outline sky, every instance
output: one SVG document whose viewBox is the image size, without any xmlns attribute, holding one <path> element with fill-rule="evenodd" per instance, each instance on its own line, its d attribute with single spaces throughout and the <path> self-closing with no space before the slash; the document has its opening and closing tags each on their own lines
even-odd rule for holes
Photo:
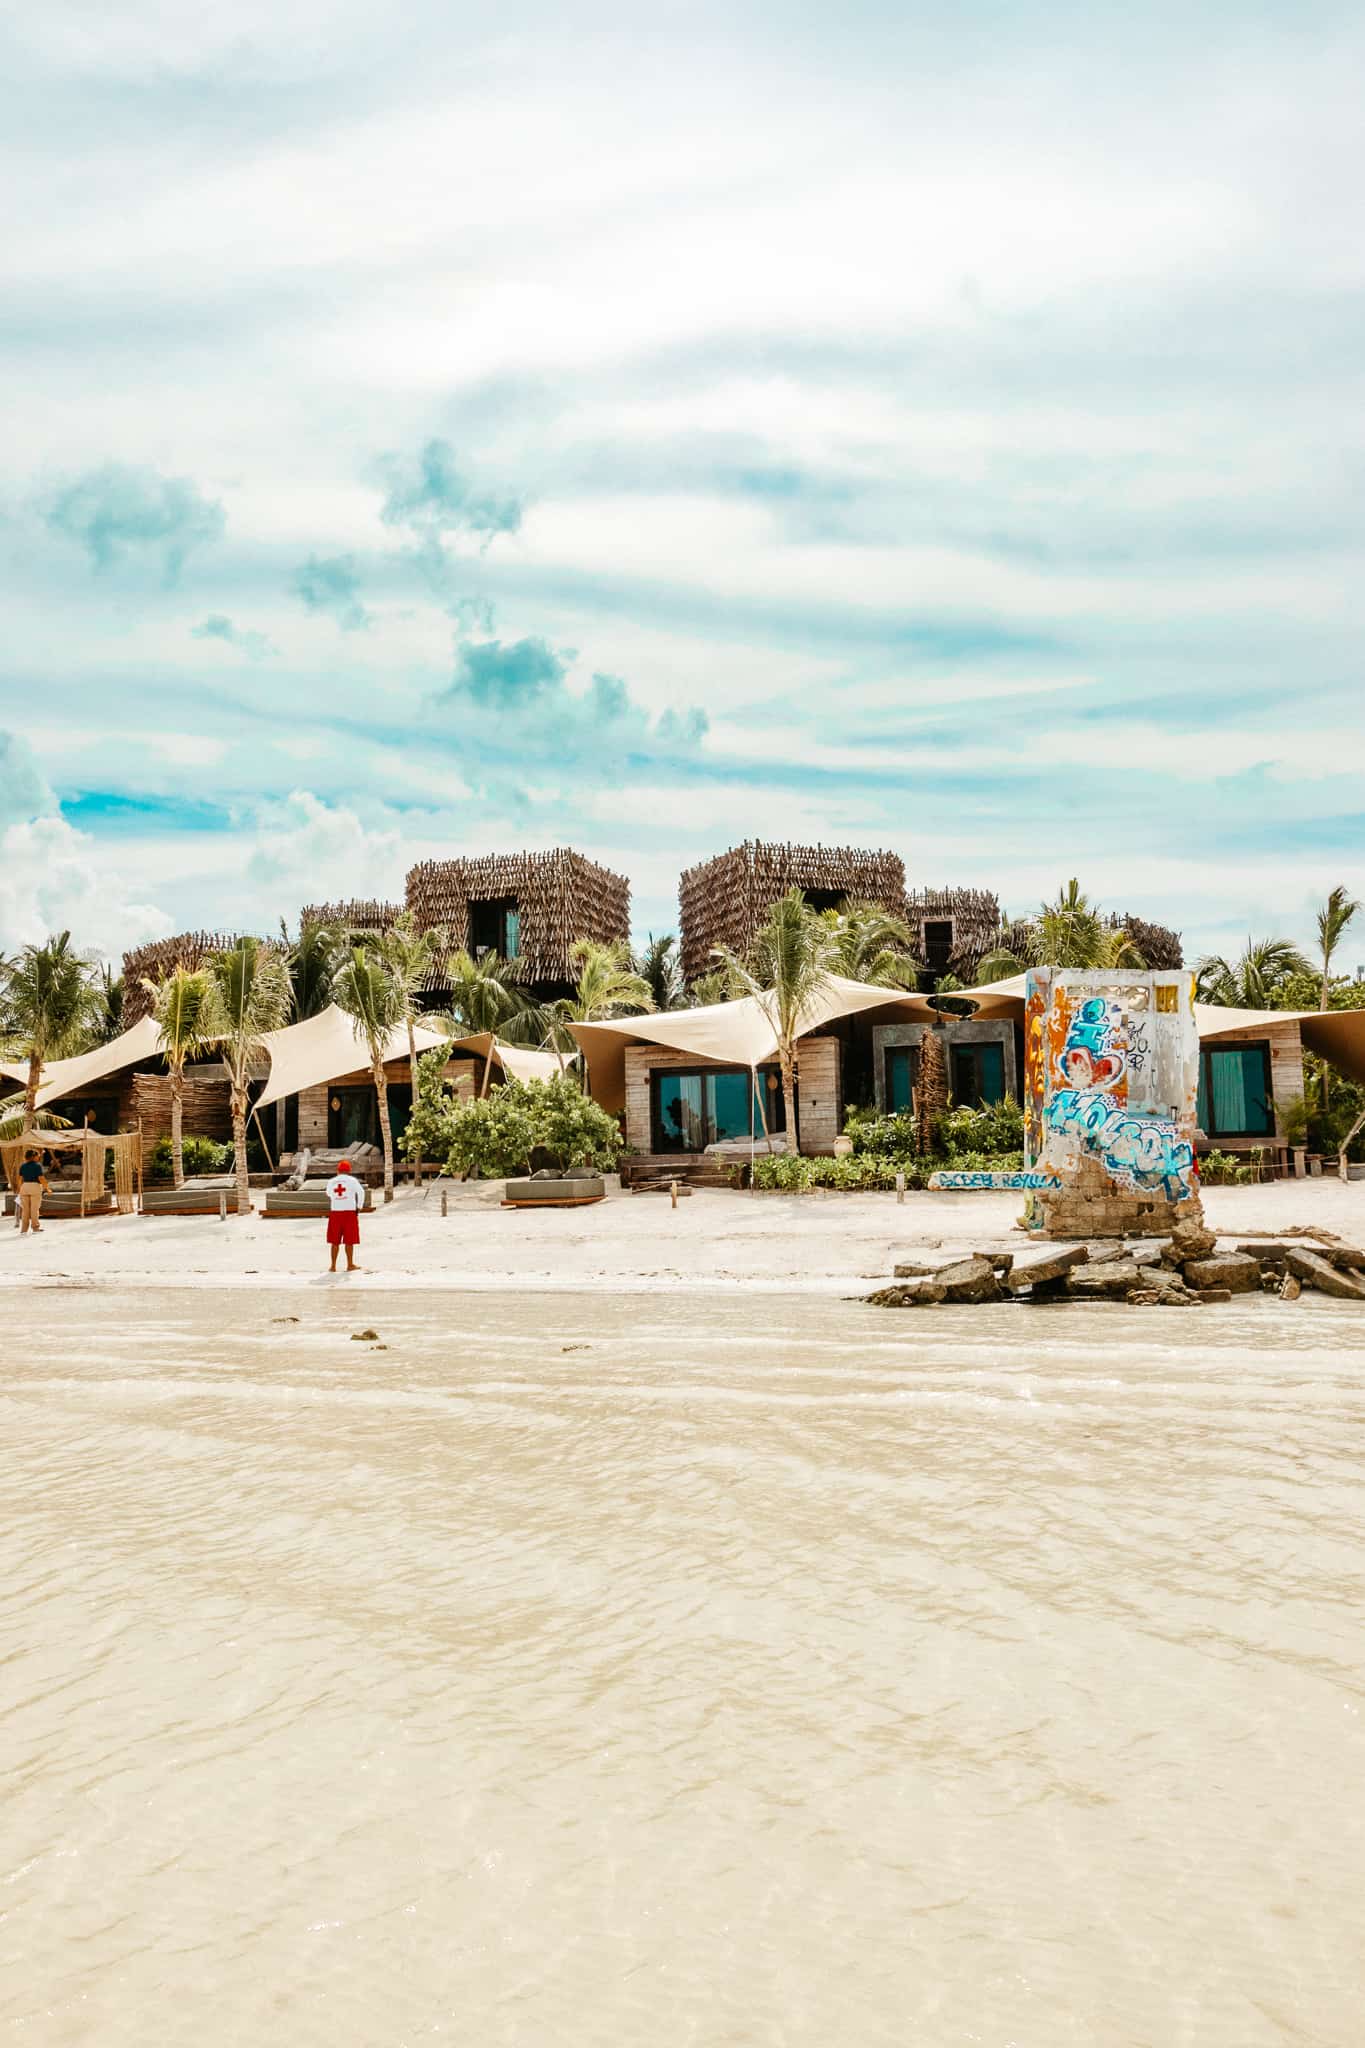
<svg viewBox="0 0 1365 2048">
<path fill-rule="evenodd" d="M 1365 460 L 1364 21 L 1351 7 L 1010 4 L 601 8 L 244 0 L 216 10 L 172 0 L 19 0 L 0 25 L 0 149 L 6 285 L 0 300 L 0 952 L 62 927 L 109 958 L 141 939 L 196 928 L 271 931 L 308 901 L 401 894 L 407 867 L 430 856 L 571 844 L 631 878 L 636 933 L 676 930 L 679 870 L 748 837 L 892 847 L 915 887 L 986 886 L 1018 915 L 1074 876 L 1107 907 L 1172 924 L 1192 957 L 1271 932 L 1309 941 L 1315 907 L 1338 881 L 1365 896 L 1365 722 L 1361 671 Z"/>
</svg>

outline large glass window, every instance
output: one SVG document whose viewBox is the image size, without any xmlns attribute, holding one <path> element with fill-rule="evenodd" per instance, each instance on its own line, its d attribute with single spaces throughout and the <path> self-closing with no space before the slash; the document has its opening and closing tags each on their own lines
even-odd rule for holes
<svg viewBox="0 0 1365 2048">
<path fill-rule="evenodd" d="M 485 952 L 492 952 L 507 960 L 518 958 L 520 948 L 520 919 L 518 902 L 513 898 L 473 899 L 468 904 L 469 951 L 476 956 Z"/>
<path fill-rule="evenodd" d="M 651 1076 L 653 1148 L 656 1152 L 698 1153 L 714 1142 L 749 1137 L 751 1127 L 750 1074 L 746 1068 L 694 1070 L 655 1070 Z M 776 1068 L 762 1068 L 758 1076 L 759 1097 L 752 1104 L 752 1128 L 761 1140 L 765 1127 L 772 1132 L 785 1130 L 785 1112 L 780 1086 L 770 1085 L 778 1077 Z"/>
<path fill-rule="evenodd" d="M 885 1102 L 888 1113 L 908 1112 L 913 1106 L 913 1092 L 916 1084 L 918 1063 L 918 1046 L 889 1046 L 885 1052 Z"/>
<path fill-rule="evenodd" d="M 1205 1047 L 1201 1053 L 1201 1076 L 1198 1103 L 1198 1123 L 1209 1138 L 1239 1136 L 1272 1136 L 1276 1132 L 1269 1041 L 1254 1041 L 1235 1045 Z"/>
<path fill-rule="evenodd" d="M 377 1096 L 373 1086 L 363 1087 L 332 1087 L 328 1099 L 328 1145 L 330 1149 L 342 1149 L 362 1143 L 369 1143 L 383 1149 L 379 1125 Z M 411 1113 L 412 1090 L 407 1084 L 392 1084 L 387 1091 L 390 1122 L 395 1144 L 407 1126 Z"/>
<path fill-rule="evenodd" d="M 1005 1095 L 1004 1072 L 1004 1048 L 1000 1043 L 981 1042 L 950 1045 L 950 1090 L 955 1107 L 979 1107 L 1001 1101 Z"/>
</svg>

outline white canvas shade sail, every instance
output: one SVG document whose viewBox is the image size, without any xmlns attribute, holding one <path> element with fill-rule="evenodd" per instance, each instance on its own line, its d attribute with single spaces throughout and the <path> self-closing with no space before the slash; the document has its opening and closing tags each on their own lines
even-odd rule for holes
<svg viewBox="0 0 1365 2048">
<path fill-rule="evenodd" d="M 83 1054 L 43 1065 L 36 1102 L 38 1108 L 82 1093 L 85 1089 L 128 1067 L 163 1057 L 161 1029 L 154 1017 L 147 1015 L 114 1039 Z M 29 1076 L 26 1064 L 6 1064 L 0 1071 L 25 1087 Z"/>
<path fill-rule="evenodd" d="M 267 1084 L 256 1104 L 257 1112 L 277 1101 L 360 1070 L 371 1069 L 369 1047 L 349 1015 L 334 1004 L 316 1016 L 263 1036 L 262 1042 L 271 1063 Z M 452 1053 L 467 1052 L 487 1061 L 490 1055 L 504 1073 L 523 1080 L 546 1080 L 561 1072 L 559 1060 L 551 1053 L 509 1045 L 486 1032 L 449 1041 L 444 1033 L 418 1023 L 413 1034 L 418 1056 L 449 1042 Z M 389 1036 L 384 1054 L 384 1064 L 409 1058 L 407 1026 L 399 1026 Z"/>
</svg>

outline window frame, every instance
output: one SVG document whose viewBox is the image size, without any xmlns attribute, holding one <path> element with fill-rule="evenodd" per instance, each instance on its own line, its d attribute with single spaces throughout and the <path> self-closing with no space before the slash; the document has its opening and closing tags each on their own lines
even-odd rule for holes
<svg viewBox="0 0 1365 2048">
<path fill-rule="evenodd" d="M 1264 1142 L 1275 1139 L 1278 1134 L 1279 1123 L 1273 1085 L 1273 1067 L 1271 1041 L 1267 1039 L 1231 1040 L 1220 1044 L 1203 1045 L 1200 1049 L 1200 1099 L 1206 1108 L 1208 1121 L 1201 1119 L 1200 1126 L 1209 1139 L 1236 1139 Z M 1214 1094 L 1212 1064 L 1214 1055 L 1235 1053 L 1259 1052 L 1262 1060 L 1264 1098 L 1269 1119 L 1269 1128 L 1261 1131 L 1227 1130 L 1213 1123 Z"/>
<path fill-rule="evenodd" d="M 713 1114 L 707 1109 L 706 1079 L 734 1075 L 747 1079 L 751 1070 L 746 1067 L 729 1065 L 652 1066 L 649 1071 L 650 1099 L 649 1104 L 651 1153 L 656 1156 L 699 1157 L 708 1145 L 715 1142 Z M 664 1144 L 660 1096 L 664 1084 L 693 1077 L 702 1081 L 702 1120 L 704 1135 L 702 1144 L 695 1153 Z M 775 1063 L 769 1061 L 757 1068 L 757 1086 L 763 1090 L 764 1116 L 777 1118 L 766 1127 L 774 1135 L 785 1134 L 785 1108 L 780 1085 L 780 1071 Z M 754 1121 L 755 1141 L 762 1145 L 765 1128 L 756 1115 Z M 766 1085 L 769 1074 L 777 1076 L 779 1086 L 771 1089 Z"/>
</svg>

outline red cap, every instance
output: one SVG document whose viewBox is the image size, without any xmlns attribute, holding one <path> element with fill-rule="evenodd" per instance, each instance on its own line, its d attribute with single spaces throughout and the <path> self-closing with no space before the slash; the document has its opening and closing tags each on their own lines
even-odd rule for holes
<svg viewBox="0 0 1365 2048">
<path fill-rule="evenodd" d="M 339 1162 L 338 1171 L 344 1173 L 350 1172 L 351 1168 L 351 1162 L 344 1158 Z"/>
</svg>

